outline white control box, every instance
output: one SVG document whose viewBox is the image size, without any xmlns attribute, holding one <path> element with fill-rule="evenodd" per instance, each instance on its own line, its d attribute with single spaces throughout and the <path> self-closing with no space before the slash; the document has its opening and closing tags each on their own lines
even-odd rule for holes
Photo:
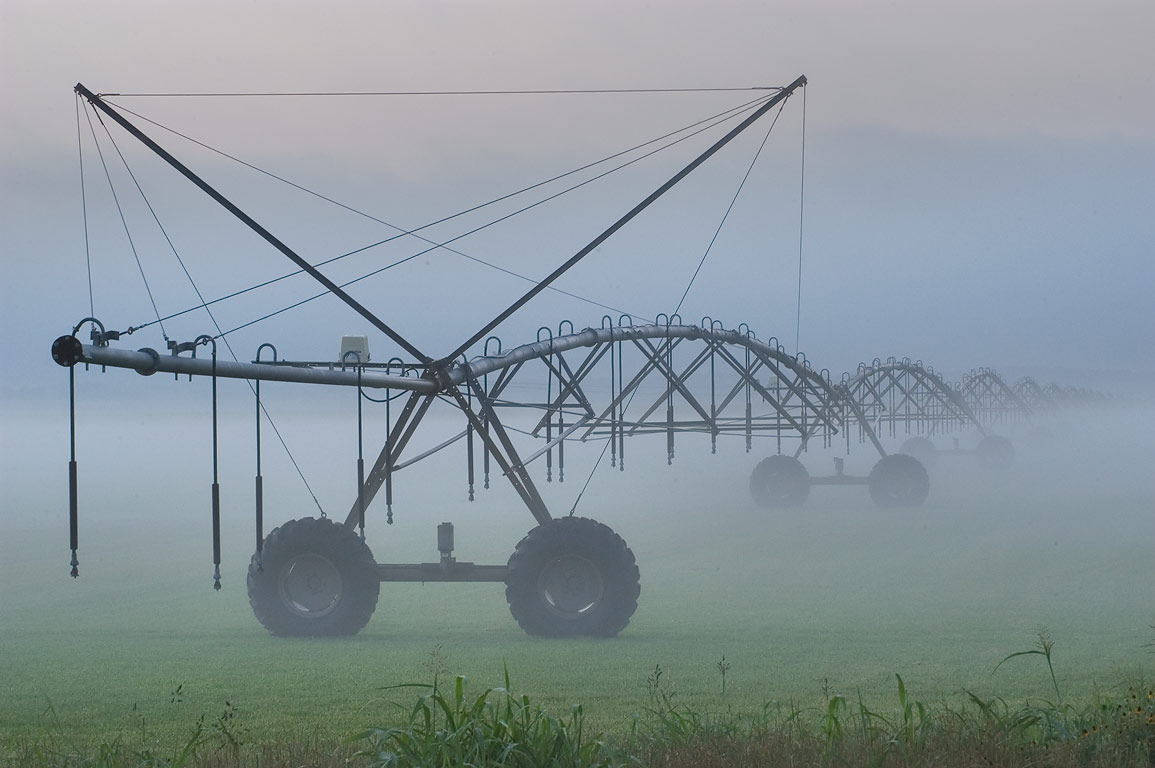
<svg viewBox="0 0 1155 768">
<path fill-rule="evenodd" d="M 358 362 L 357 354 L 359 356 L 359 362 L 366 363 L 370 361 L 368 338 L 367 336 L 343 336 L 341 341 L 340 358 L 341 361 L 350 364 Z"/>
</svg>

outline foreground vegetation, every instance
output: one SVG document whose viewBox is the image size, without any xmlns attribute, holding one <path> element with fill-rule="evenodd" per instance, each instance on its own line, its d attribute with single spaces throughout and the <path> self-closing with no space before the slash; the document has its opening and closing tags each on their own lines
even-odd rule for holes
<svg viewBox="0 0 1155 768">
<path fill-rule="evenodd" d="M 368 768 L 422 768 L 430 766 L 506 766 L 510 768 L 625 766 L 649 766 L 665 768 L 727 766 L 1055 766 L 1155 766 L 1155 688 L 1136 683 L 1078 706 L 1065 702 L 1053 674 L 1050 638 L 1041 633 L 1038 647 L 1005 657 L 1045 656 L 1057 700 L 1013 705 L 1000 698 L 984 699 L 970 692 L 966 704 L 929 706 L 911 696 L 901 676 L 895 675 L 896 696 L 881 706 L 868 704 L 862 696 L 828 693 L 824 707 L 808 708 L 772 701 L 755 711 L 699 711 L 683 705 L 657 665 L 648 677 L 648 704 L 621 733 L 608 735 L 589 728 L 581 704 L 559 716 L 513 690 L 507 669 L 503 687 L 471 691 L 463 675 L 444 685 L 439 682 L 392 686 L 391 694 L 420 688 L 415 703 L 398 711 L 394 724 L 375 726 L 341 740 L 314 739 L 268 743 L 252 737 L 229 702 L 214 720 L 200 719 L 183 744 L 169 751 L 150 745 L 144 723 L 136 743 L 119 739 L 86 749 L 73 744 L 62 729 L 35 740 L 10 744 L 9 763 L 20 768 L 148 768 L 260 766 L 364 766 Z M 724 658 L 716 665 L 724 683 L 728 667 Z"/>
</svg>

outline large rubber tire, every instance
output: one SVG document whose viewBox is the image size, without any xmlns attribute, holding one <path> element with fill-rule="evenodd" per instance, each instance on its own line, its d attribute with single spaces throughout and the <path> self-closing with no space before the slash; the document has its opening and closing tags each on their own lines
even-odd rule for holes
<svg viewBox="0 0 1155 768">
<path fill-rule="evenodd" d="M 933 469 L 937 462 L 938 458 L 937 448 L 931 440 L 924 436 L 915 436 L 909 438 L 902 443 L 898 452 L 915 458 L 928 470 Z"/>
<path fill-rule="evenodd" d="M 975 451 L 975 456 L 978 464 L 982 469 L 992 471 L 1007 469 L 1013 464 L 1015 455 L 1014 446 L 1006 437 L 991 434 L 983 437 L 977 445 Z"/>
<path fill-rule="evenodd" d="M 606 525 L 588 518 L 564 517 L 534 528 L 519 543 L 509 559 L 506 580 L 506 596 L 512 615 L 527 634 L 541 636 L 615 636 L 623 630 L 636 610 L 640 589 L 640 574 L 633 554 L 622 538 Z"/>
<path fill-rule="evenodd" d="M 762 460 L 753 470 L 750 479 L 750 491 L 755 502 L 760 506 L 770 508 L 800 506 L 805 502 L 810 490 L 810 479 L 808 471 L 796 457 L 785 455 L 775 455 Z"/>
<path fill-rule="evenodd" d="M 881 458 L 872 469 L 868 478 L 868 487 L 871 498 L 877 505 L 885 507 L 910 507 L 923 505 L 929 494 L 929 476 L 924 466 L 915 458 L 906 454 L 896 453 Z"/>
<path fill-rule="evenodd" d="M 306 517 L 288 522 L 269 533 L 265 540 L 260 570 L 256 553 L 249 567 L 247 582 L 250 605 L 256 617 L 270 633 L 280 636 L 331 636 L 354 635 L 367 624 L 374 611 L 379 597 L 380 581 L 372 553 L 354 530 L 325 518 Z"/>
</svg>

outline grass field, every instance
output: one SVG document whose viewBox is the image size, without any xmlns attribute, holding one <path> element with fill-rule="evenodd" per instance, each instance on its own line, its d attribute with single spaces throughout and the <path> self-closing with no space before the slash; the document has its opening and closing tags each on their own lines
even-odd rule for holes
<svg viewBox="0 0 1155 768">
<path fill-rule="evenodd" d="M 129 421 L 90 416 L 81 447 L 81 579 L 67 578 L 66 435 L 58 418 L 11 411 L 5 416 L 3 513 L 0 540 L 0 729 L 5 746 L 54 732 L 83 745 L 122 736 L 175 744 L 205 715 L 210 721 L 227 711 L 248 741 L 345 736 L 395 718 L 411 697 L 382 687 L 464 673 L 472 686 L 500 685 L 507 663 L 516 688 L 556 713 L 582 702 L 592 728 L 623 732 L 647 701 L 647 678 L 658 664 L 679 701 L 701 710 L 754 709 L 771 700 L 817 707 L 832 691 L 891 700 L 896 671 L 921 701 L 961 702 L 967 691 L 1019 701 L 1055 697 L 1045 663 L 1029 655 L 992 670 L 1008 654 L 1032 647 L 1042 626 L 1053 636 L 1056 679 L 1064 697 L 1087 697 L 1099 688 L 1154 676 L 1155 616 L 1155 483 L 1149 471 L 1151 420 L 1079 419 L 1058 428 L 1051 445 L 1019 445 L 1020 461 L 1008 474 L 983 475 L 968 457 L 942 457 L 925 509 L 878 510 L 860 488 L 816 488 L 805 508 L 768 513 L 753 506 L 745 486 L 755 458 L 728 444 L 712 456 L 703 441 L 682 443 L 674 467 L 668 469 L 660 441 L 632 443 L 627 473 L 602 468 L 577 512 L 612 525 L 634 549 L 642 572 L 641 606 L 627 630 L 612 640 L 550 640 L 526 637 L 508 614 L 501 585 L 384 585 L 375 617 L 358 637 L 335 640 L 273 639 L 252 619 L 243 580 L 251 548 L 251 445 L 246 423 L 225 423 L 222 480 L 226 520 L 222 591 L 211 590 L 206 424 L 146 411 Z M 458 559 L 502 563 L 532 520 L 498 481 L 471 506 L 465 501 L 462 462 L 436 457 L 398 480 L 397 524 L 387 529 L 377 506 L 371 512 L 367 537 L 379 561 L 435 560 L 434 525 L 445 519 L 457 523 Z M 329 469 L 313 482 L 331 515 L 341 518 L 352 497 L 352 447 L 319 417 L 293 427 L 308 446 L 302 464 Z M 313 512 L 282 460 L 268 458 L 269 525 Z M 597 454 L 593 445 L 574 458 L 565 485 L 547 487 L 558 511 L 568 507 Z M 847 471 L 868 469 L 869 455 L 859 450 Z M 825 471 L 829 458 L 805 456 L 812 472 Z M 729 664 L 724 697 L 718 662 Z"/>
</svg>

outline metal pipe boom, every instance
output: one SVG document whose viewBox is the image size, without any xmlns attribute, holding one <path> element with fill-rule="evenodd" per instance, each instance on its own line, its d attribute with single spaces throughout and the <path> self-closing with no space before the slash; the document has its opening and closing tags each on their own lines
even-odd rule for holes
<svg viewBox="0 0 1155 768">
<path fill-rule="evenodd" d="M 437 383 L 429 379 L 388 375 L 369 370 L 363 371 L 359 377 L 357 371 L 264 363 L 249 363 L 218 360 L 215 365 L 216 377 L 269 381 L 320 384 L 381 389 L 402 389 L 428 394 L 438 391 Z M 61 365 L 70 366 L 81 363 L 132 369 L 143 375 L 150 375 L 158 372 L 209 376 L 213 374 L 213 361 L 206 359 L 162 354 L 148 347 L 133 351 L 78 343 L 72 346 L 79 351 L 66 355 L 54 355 L 54 359 Z"/>
</svg>

